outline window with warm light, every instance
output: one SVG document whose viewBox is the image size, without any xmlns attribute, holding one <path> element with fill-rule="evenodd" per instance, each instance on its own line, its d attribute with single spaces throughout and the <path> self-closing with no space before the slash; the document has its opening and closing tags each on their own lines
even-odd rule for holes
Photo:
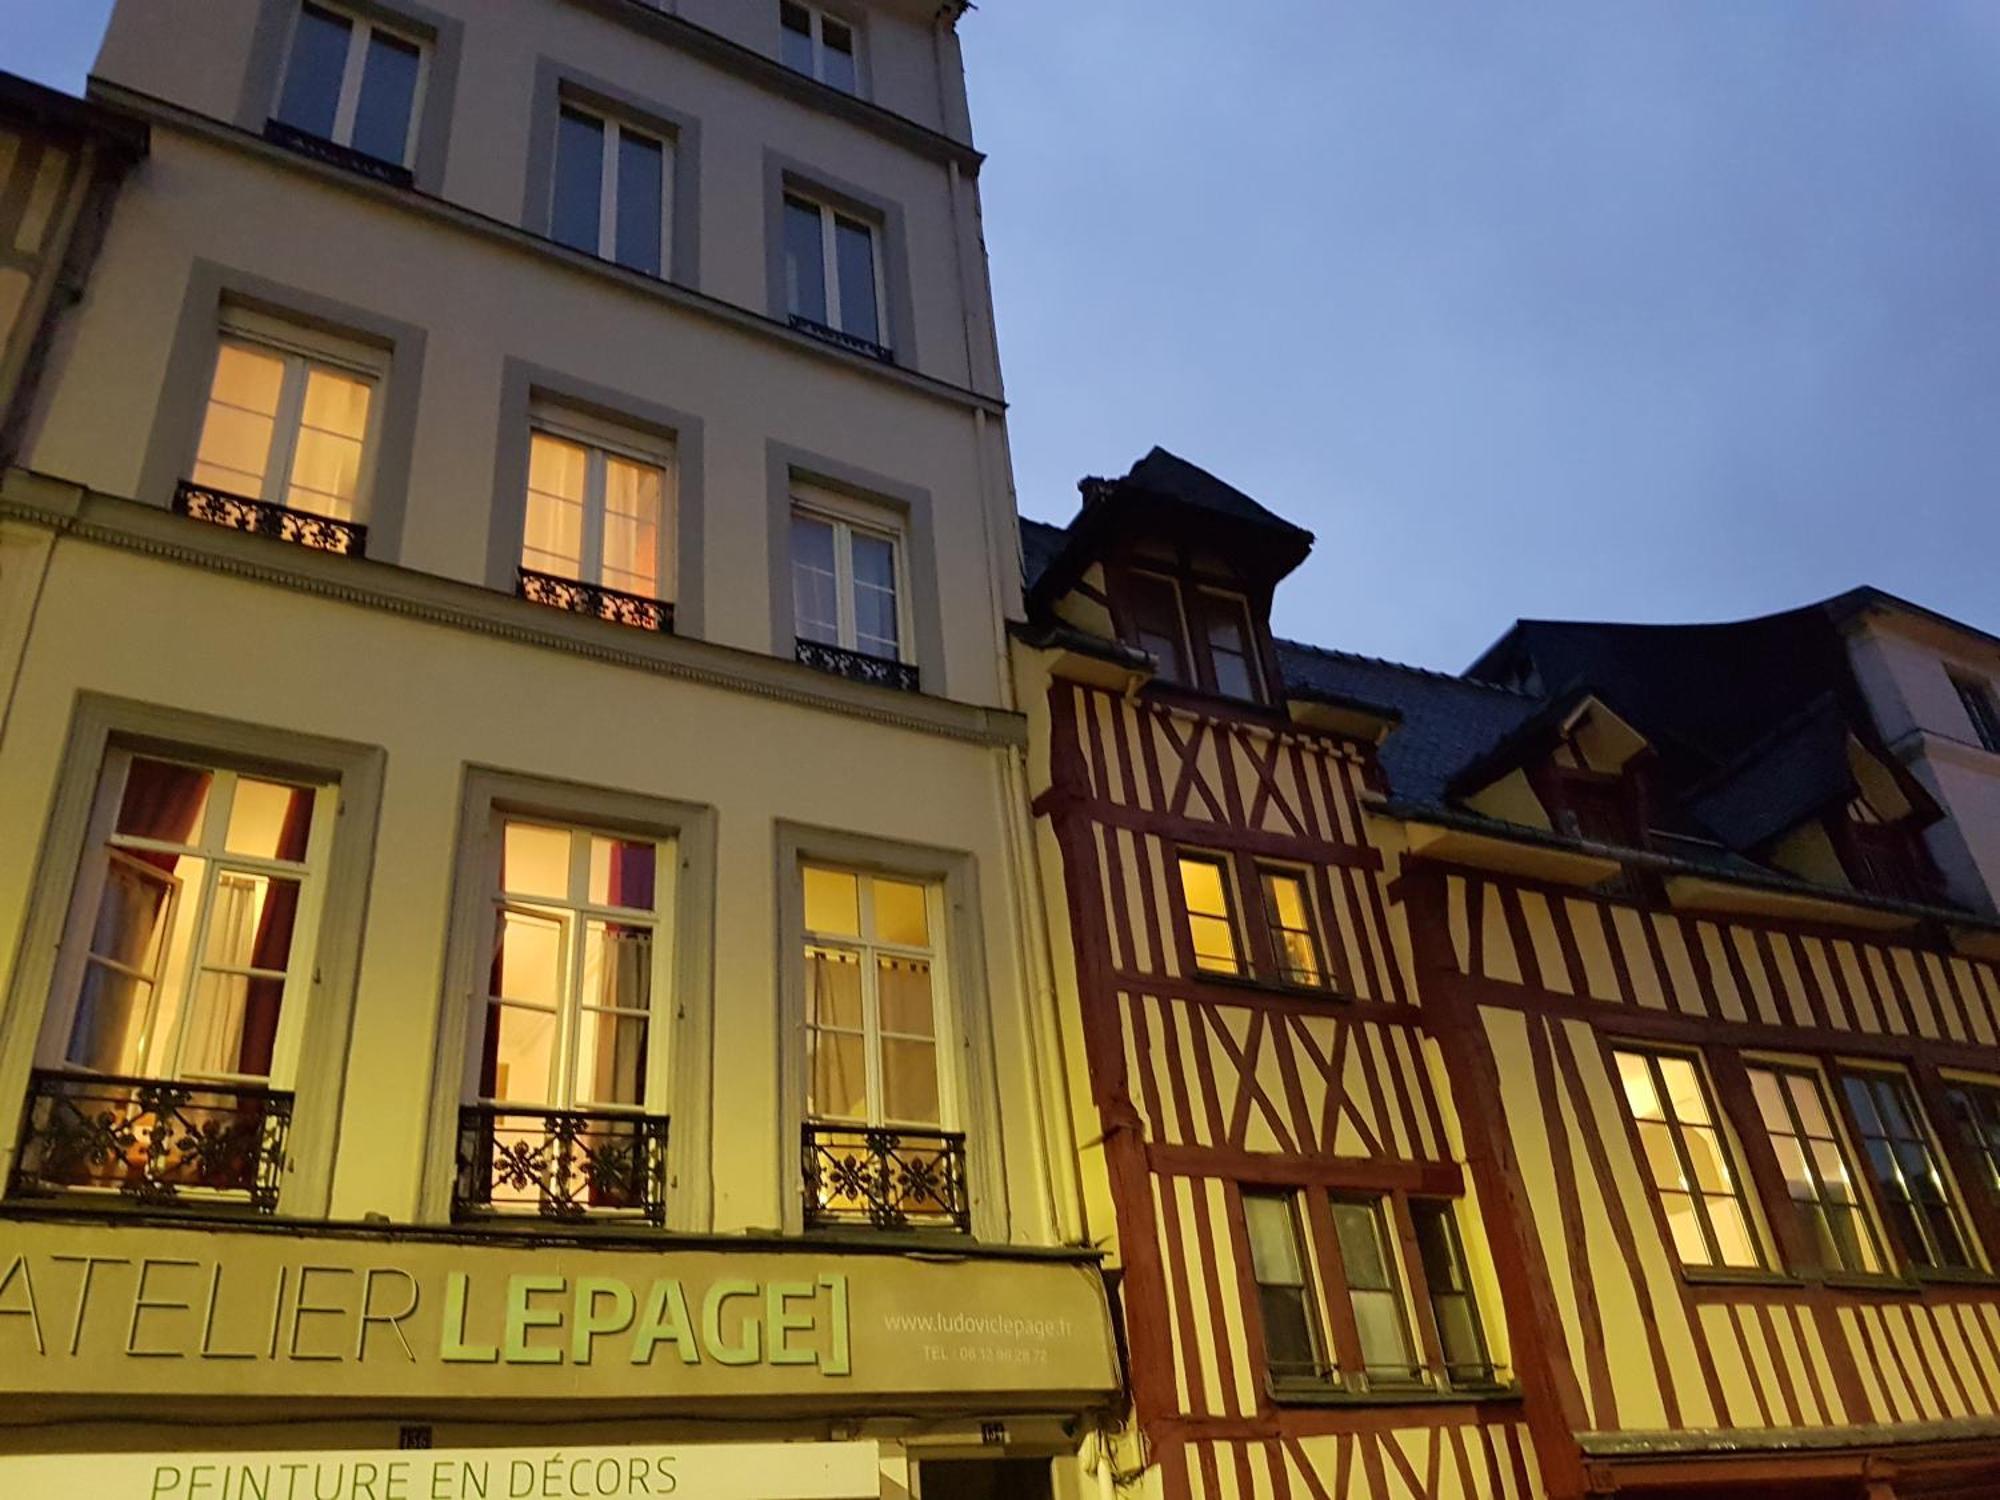
<svg viewBox="0 0 2000 1500">
<path fill-rule="evenodd" d="M 552 237 L 560 243 L 654 277 L 669 276 L 674 144 L 658 135 L 626 124 L 615 117 L 564 103 L 558 117 L 550 223 Z"/>
<path fill-rule="evenodd" d="M 857 31 L 852 24 L 816 7 L 790 0 L 780 0 L 781 57 L 786 66 L 850 95 L 859 90 Z"/>
<path fill-rule="evenodd" d="M 1745 1199 L 1741 1173 L 1732 1160 L 1700 1066 L 1693 1057 L 1676 1053 L 1621 1047 L 1614 1050 L 1625 1106 L 1637 1130 L 1646 1173 L 1664 1213 L 1677 1258 L 1686 1267 L 1756 1269 L 1763 1263 Z"/>
<path fill-rule="evenodd" d="M 1310 878 L 1304 871 L 1276 865 L 1259 864 L 1258 871 L 1266 921 L 1279 979 L 1288 984 L 1315 988 L 1324 987 L 1328 981 L 1313 910 Z"/>
<path fill-rule="evenodd" d="M 1247 969 L 1238 926 L 1231 875 L 1227 863 L 1217 856 L 1183 852 L 1178 858 L 1179 878 L 1196 969 L 1212 974 L 1243 975 Z"/>
<path fill-rule="evenodd" d="M 527 504 L 521 563 L 526 570 L 663 602 L 673 601 L 673 457 L 671 445 L 615 431 L 562 410 L 538 410 L 531 429 Z"/>
<path fill-rule="evenodd" d="M 900 528 L 889 514 L 843 497 L 803 488 L 795 490 L 790 532 L 795 627 L 798 639 L 893 662 L 904 660 L 907 632 L 904 622 L 903 552 Z"/>
<path fill-rule="evenodd" d="M 1860 1142 L 1862 1156 L 1876 1187 L 1889 1230 L 1911 1268 L 1930 1270 L 1969 1270 L 1975 1265 L 1944 1164 L 1933 1145 L 1923 1115 L 1906 1074 L 1882 1070 L 1849 1069 L 1839 1079 Z"/>
<path fill-rule="evenodd" d="M 379 352 L 247 314 L 230 314 L 223 323 L 191 480 L 200 487 L 343 521 L 363 520 L 371 468 L 376 395 L 387 361 Z"/>
<path fill-rule="evenodd" d="M 375 20 L 305 0 L 297 12 L 275 119 L 296 130 L 394 165 L 407 165 L 412 156 L 420 94 L 424 84 L 424 48 L 421 42 Z"/>
<path fill-rule="evenodd" d="M 1863 1204 L 1851 1157 L 1831 1110 L 1819 1073 L 1807 1068 L 1761 1064 L 1747 1069 L 1753 1093 L 1796 1213 L 1822 1270 L 1876 1276 L 1887 1270 L 1874 1227 Z"/>
</svg>

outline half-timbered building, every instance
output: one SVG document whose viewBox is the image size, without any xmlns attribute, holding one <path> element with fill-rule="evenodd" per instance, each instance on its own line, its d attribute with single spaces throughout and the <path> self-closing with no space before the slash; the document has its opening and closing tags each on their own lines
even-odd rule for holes
<svg viewBox="0 0 2000 1500">
<path fill-rule="evenodd" d="M 1077 1126 L 1095 1227 L 1114 1252 L 1134 1403 L 1117 1466 L 1137 1492 L 1175 1497 L 1420 1500 L 1497 1496 L 1987 1496 L 2000 1487 L 2000 943 L 1989 919 L 1947 904 L 1922 836 L 1941 809 L 1839 696 L 1759 696 L 1754 677 L 1783 675 L 1785 658 L 1716 662 L 1710 686 L 1683 656 L 1604 647 L 1588 672 L 1559 678 L 1520 631 L 1459 678 L 1273 639 L 1270 595 L 1312 539 L 1200 470 L 1156 450 L 1121 481 L 1089 482 L 1070 526 L 1024 528 L 1030 622 L 1017 636 L 1054 926 L 1076 958 L 1065 984 Z"/>
</svg>

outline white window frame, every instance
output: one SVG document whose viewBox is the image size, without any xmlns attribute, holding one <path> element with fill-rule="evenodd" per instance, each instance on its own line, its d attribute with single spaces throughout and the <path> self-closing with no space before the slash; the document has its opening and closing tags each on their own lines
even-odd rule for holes
<svg viewBox="0 0 2000 1500">
<path fill-rule="evenodd" d="M 837 91 L 846 92 L 827 80 L 825 25 L 829 20 L 846 29 L 850 38 L 854 72 L 854 86 L 852 97 L 864 97 L 864 73 L 862 29 L 859 23 L 844 15 L 836 14 L 802 0 L 781 0 L 807 15 L 812 53 L 812 70 L 808 76 Z M 788 30 L 784 25 L 781 5 L 779 22 L 781 31 Z M 780 42 L 782 58 L 783 39 L 781 34 Z"/>
<path fill-rule="evenodd" d="M 311 787 L 314 797 L 305 862 L 294 862 L 225 852 L 224 846 L 236 785 L 243 775 L 227 758 L 113 747 L 106 753 L 98 773 L 82 854 L 66 917 L 38 1051 L 39 1066 L 87 1077 L 95 1071 L 71 1062 L 68 1053 L 95 926 L 114 849 L 173 853 L 203 860 L 195 928 L 190 934 L 183 993 L 177 999 L 174 1037 L 164 1048 L 165 1064 L 146 1059 L 140 1077 L 292 1091 L 317 966 L 316 951 L 338 800 L 336 788 L 321 780 L 258 770 L 251 778 Z M 300 886 L 269 1077 L 263 1078 L 231 1073 L 189 1073 L 182 1067 L 194 987 L 204 969 L 202 961 L 219 878 L 225 869 L 297 880 Z M 115 832 L 116 822 L 134 759 L 158 760 L 205 770 L 212 776 L 200 828 L 186 845 Z M 153 998 L 156 1009 L 160 998 L 156 981 Z"/>
<path fill-rule="evenodd" d="M 793 485 L 791 513 L 833 526 L 838 648 L 882 660 L 858 648 L 851 537 L 858 531 L 890 542 L 892 550 L 896 591 L 897 661 L 909 664 L 914 659 L 911 635 L 908 547 L 905 528 L 892 513 L 813 486 Z M 794 619 L 794 632 L 801 638 L 800 621 Z M 797 568 L 796 556 L 787 558 L 792 570 Z M 785 545 L 791 546 L 788 525 Z"/>
<path fill-rule="evenodd" d="M 358 524 L 369 520 L 388 372 L 387 353 L 242 308 L 225 307 L 220 316 L 194 439 L 193 462 L 199 462 L 200 443 L 214 395 L 214 381 L 223 345 L 234 344 L 283 361 L 285 368 L 260 492 L 247 498 L 290 509 L 287 499 L 302 426 L 306 387 L 314 366 L 367 382 L 371 391 L 351 516 L 336 518 Z"/>
<path fill-rule="evenodd" d="M 867 1119 L 858 1123 L 803 1109 L 806 1121 L 826 1125 L 959 1133 L 963 1131 L 951 981 L 943 884 L 937 878 L 808 857 L 801 859 L 793 875 L 803 892 L 804 871 L 810 867 L 854 877 L 857 883 L 857 912 L 860 935 L 818 933 L 801 916 L 798 947 L 802 963 L 805 949 L 813 945 L 855 951 L 860 962 Z M 886 1035 L 882 1029 L 875 956 L 925 959 L 930 964 L 934 1031 L 933 1042 L 939 1097 L 939 1123 L 888 1120 L 883 1103 L 883 1050 Z M 921 887 L 925 894 L 926 925 L 933 941 L 927 949 L 889 943 L 873 936 L 873 880 L 879 878 Z M 814 1088 L 809 1044 L 804 1075 L 808 1101 Z M 805 1031 L 808 1043 L 815 1030 L 807 1015 Z"/>
<path fill-rule="evenodd" d="M 822 267 L 827 300 L 827 327 L 884 348 L 889 348 L 887 288 L 884 261 L 884 236 L 882 226 L 865 216 L 837 207 L 808 191 L 788 186 L 783 193 L 786 206 L 795 201 L 816 208 L 820 218 Z M 871 264 L 875 286 L 876 327 L 865 335 L 844 326 L 836 225 L 843 220 L 866 231 L 869 237 Z M 805 316 L 788 307 L 789 313 Z"/>
<path fill-rule="evenodd" d="M 431 50 L 425 37 L 406 29 L 382 23 L 326 0 L 302 0 L 293 10 L 277 97 L 281 100 L 295 55 L 297 31 L 307 3 L 350 22 L 350 38 L 330 140 L 351 150 L 370 42 L 377 30 L 418 49 L 418 71 L 402 153 L 394 165 L 408 167 L 414 159 L 430 76 Z"/>
<path fill-rule="evenodd" d="M 622 265 L 617 256 L 617 204 L 619 181 L 620 141 L 627 132 L 659 145 L 662 151 L 662 191 L 661 266 L 656 274 L 662 281 L 673 278 L 673 232 L 677 141 L 669 134 L 626 123 L 614 114 L 563 96 L 558 101 L 557 144 L 550 180 L 550 226 L 553 230 L 554 205 L 561 179 L 561 113 L 572 113 L 594 119 L 605 131 L 601 165 L 598 241 L 595 253 L 599 259 Z"/>
<path fill-rule="evenodd" d="M 488 958 L 486 965 L 474 964 L 479 982 L 470 998 L 461 1102 L 490 1107 L 501 1113 L 547 1109 L 640 1117 L 669 1115 L 674 1057 L 676 917 L 680 843 L 674 833 L 621 830 L 558 815 L 517 810 L 496 803 L 489 806 L 480 877 L 485 895 L 479 952 Z M 634 910 L 591 903 L 588 898 L 591 836 L 654 844 L 653 965 L 643 1097 L 637 1106 L 575 1101 L 575 1043 L 584 1006 L 581 990 L 583 947 L 576 937 L 592 919 L 630 921 Z M 502 913 L 516 907 L 541 917 L 560 910 L 565 921 L 564 994 L 557 1011 L 557 1034 L 551 1064 L 560 1098 L 535 1103 L 488 1100 L 479 1093 L 486 1022 L 498 1000 L 491 992 L 490 959 L 497 951 Z M 509 895 L 501 888 L 505 826 L 511 822 L 563 830 L 571 836 L 568 898 L 564 899 Z"/>
<path fill-rule="evenodd" d="M 663 474 L 654 602 L 672 604 L 676 594 L 678 491 L 675 443 L 663 438 L 649 441 L 642 435 L 558 405 L 536 402 L 530 410 L 528 478 L 532 479 L 533 439 L 539 433 L 586 448 L 587 462 L 579 582 L 596 587 L 613 587 L 603 583 L 603 544 L 607 455 L 659 469 Z M 517 564 L 526 568 L 525 534 Z"/>
</svg>

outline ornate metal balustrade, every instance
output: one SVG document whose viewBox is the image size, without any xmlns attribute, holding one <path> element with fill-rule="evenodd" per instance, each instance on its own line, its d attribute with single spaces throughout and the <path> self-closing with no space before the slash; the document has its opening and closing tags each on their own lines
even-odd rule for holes
<svg viewBox="0 0 2000 1500">
<path fill-rule="evenodd" d="M 408 188 L 414 184 L 412 169 L 333 142 L 275 119 L 269 119 L 264 129 L 265 138 L 273 143 L 323 163 L 394 186 Z"/>
<path fill-rule="evenodd" d="M 37 1071 L 31 1077 L 24 1127 L 10 1190 L 17 1197 L 77 1191 L 104 1191 L 152 1204 L 192 1201 L 245 1204 L 262 1214 L 276 1211 L 294 1096 L 265 1088 L 184 1083 L 136 1078 Z"/>
<path fill-rule="evenodd" d="M 853 651 L 837 646 L 800 638 L 796 642 L 796 659 L 802 664 L 856 681 L 903 691 L 918 692 L 920 683 L 918 667 L 900 661 Z"/>
<path fill-rule="evenodd" d="M 810 1123 L 803 1127 L 803 1160 L 806 1228 L 857 1223 L 888 1230 L 936 1227 L 971 1232 L 963 1134 Z"/>
<path fill-rule="evenodd" d="M 477 1104 L 461 1109 L 453 1210 L 457 1219 L 528 1213 L 554 1219 L 631 1218 L 663 1226 L 665 1218 L 668 1118 L 610 1112 L 519 1109 Z"/>
<path fill-rule="evenodd" d="M 172 508 L 180 514 L 229 529 L 245 531 L 344 556 L 363 555 L 367 527 L 360 525 L 183 481 L 177 487 Z"/>
<path fill-rule="evenodd" d="M 793 329 L 846 350 L 883 363 L 893 363 L 893 351 L 888 347 L 843 331 L 798 314 L 791 314 L 788 322 Z"/>
<path fill-rule="evenodd" d="M 543 605 L 597 617 L 626 626 L 660 632 L 673 631 L 673 608 L 672 604 L 598 585 L 593 585 L 521 567 L 518 573 L 517 596 Z"/>
</svg>

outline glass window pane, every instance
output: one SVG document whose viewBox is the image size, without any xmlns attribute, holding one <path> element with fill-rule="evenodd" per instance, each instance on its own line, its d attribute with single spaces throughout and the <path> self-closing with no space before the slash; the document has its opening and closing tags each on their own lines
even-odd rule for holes
<svg viewBox="0 0 2000 1500">
<path fill-rule="evenodd" d="M 786 67 L 808 74 L 814 73 L 813 58 L 812 18 L 803 7 L 784 2 L 781 6 L 781 58 Z"/>
<path fill-rule="evenodd" d="M 852 873 L 808 865 L 802 868 L 806 928 L 813 932 L 830 935 L 858 936 L 860 932 L 858 894 L 858 878 Z"/>
<path fill-rule="evenodd" d="M 1803 1127 L 1810 1137 L 1832 1138 L 1833 1132 L 1827 1117 L 1816 1080 L 1805 1075 L 1786 1074 L 1785 1081 Z"/>
<path fill-rule="evenodd" d="M 885 1118 L 891 1121 L 935 1127 L 942 1123 L 936 1047 L 931 1041 L 890 1038 L 882 1043 L 883 1102 Z"/>
<path fill-rule="evenodd" d="M 853 34 L 847 26 L 830 18 L 822 18 L 822 80 L 831 86 L 851 94 L 857 92 L 857 74 Z"/>
<path fill-rule="evenodd" d="M 538 431 L 531 435 L 529 486 L 531 490 L 581 506 L 587 494 L 589 451 L 582 445 Z"/>
<path fill-rule="evenodd" d="M 559 917 L 510 909 L 499 913 L 499 954 L 495 972 L 496 996 L 533 1005 L 553 1008 L 561 1006 L 565 997 L 564 970 L 566 923 Z"/>
<path fill-rule="evenodd" d="M 1684 1057 L 1664 1056 L 1659 1058 L 1659 1065 L 1674 1118 L 1690 1124 L 1708 1124 L 1710 1119 L 1699 1072 L 1691 1060 Z"/>
<path fill-rule="evenodd" d="M 663 274 L 665 151 L 660 141 L 628 130 L 620 130 L 616 204 L 617 262 L 654 277 Z"/>
<path fill-rule="evenodd" d="M 119 834 L 187 845 L 198 840 L 213 777 L 207 769 L 138 757 L 131 761 L 115 826 Z"/>
<path fill-rule="evenodd" d="M 1219 863 L 1204 859 L 1182 858 L 1179 863 L 1184 898 L 1190 912 L 1213 916 L 1226 916 L 1228 911 L 1223 872 Z"/>
<path fill-rule="evenodd" d="M 284 358 L 272 352 L 225 340 L 219 345 L 210 398 L 217 402 L 267 416 L 275 415 L 281 395 L 284 371 Z"/>
<path fill-rule="evenodd" d="M 828 644 L 839 645 L 838 601 L 833 526 L 816 518 L 794 514 L 791 527 L 795 628 L 799 637 Z"/>
<path fill-rule="evenodd" d="M 586 1009 L 580 1014 L 576 1047 L 574 1097 L 578 1105 L 638 1107 L 644 1103 L 650 1021 L 645 1015 L 613 1014 Z"/>
<path fill-rule="evenodd" d="M 587 923 L 581 993 L 582 1004 L 610 1009 L 643 1012 L 651 1009 L 654 933 L 649 925 L 615 922 L 593 921 Z"/>
<path fill-rule="evenodd" d="M 379 159 L 402 165 L 407 163 L 411 123 L 421 64 L 421 51 L 417 45 L 376 28 L 371 32 L 351 144 L 356 150 Z"/>
<path fill-rule="evenodd" d="M 305 860 L 313 795 L 312 790 L 244 777 L 237 781 L 224 845 L 230 853 L 297 862 Z"/>
<path fill-rule="evenodd" d="M 322 366 L 314 366 L 309 370 L 301 419 L 306 426 L 335 436 L 358 440 L 365 436 L 372 391 L 371 381 Z"/>
<path fill-rule="evenodd" d="M 931 966 L 927 960 L 885 956 L 877 958 L 877 988 L 881 1030 L 885 1032 L 927 1038 L 934 1036 L 936 1025 Z"/>
<path fill-rule="evenodd" d="M 823 325 L 828 321 L 827 284 L 821 212 L 817 206 L 803 200 L 788 197 L 785 202 L 784 249 L 788 312 Z"/>
<path fill-rule="evenodd" d="M 927 947 L 929 943 L 928 924 L 928 892 L 923 885 L 877 877 L 872 882 L 875 936 L 879 941 L 910 947 Z"/>
<path fill-rule="evenodd" d="M 567 578 L 581 578 L 583 505 L 560 500 L 532 489 L 528 496 L 524 524 L 522 564 L 531 570 Z"/>
<path fill-rule="evenodd" d="M 1267 899 L 1274 917 L 1279 926 L 1287 929 L 1302 930 L 1310 926 L 1305 904 L 1303 882 L 1294 874 L 1270 871 L 1265 871 L 1262 878 Z"/>
<path fill-rule="evenodd" d="M 1299 1288 L 1287 1286 L 1261 1286 L 1259 1290 L 1259 1303 L 1262 1314 L 1268 1365 L 1273 1376 L 1298 1378 L 1320 1376 L 1323 1370 L 1305 1297 Z"/>
<path fill-rule="evenodd" d="M 651 911 L 655 906 L 656 845 L 650 841 L 592 835 L 590 852 L 589 900 L 592 904 L 621 907 L 632 910 Z"/>
<path fill-rule="evenodd" d="M 1399 1296 L 1386 1291 L 1353 1291 L 1351 1298 L 1365 1366 L 1370 1372 L 1406 1376 L 1414 1373 L 1414 1363 L 1406 1317 Z"/>
<path fill-rule="evenodd" d="M 1190 915 L 1190 934 L 1197 968 L 1205 971 L 1232 974 L 1240 973 L 1241 967 L 1233 929 L 1226 919 L 1196 915 Z"/>
<path fill-rule="evenodd" d="M 1245 1195 L 1243 1200 L 1255 1279 L 1261 1283 L 1301 1284 L 1304 1280 L 1292 1207 L 1287 1199 L 1273 1195 Z"/>
<path fill-rule="evenodd" d="M 1663 1122 L 1640 1121 L 1638 1128 L 1651 1179 L 1656 1187 L 1672 1190 L 1683 1190 L 1688 1187 L 1674 1143 L 1670 1126 Z"/>
<path fill-rule="evenodd" d="M 1733 1181 L 1719 1136 L 1713 1127 L 1690 1127 L 1683 1129 L 1682 1139 L 1694 1171 L 1696 1187 L 1706 1193 L 1730 1193 L 1733 1189 Z"/>
<path fill-rule="evenodd" d="M 553 1066 L 558 1023 L 556 1014 L 512 1005 L 494 1005 L 484 1086 L 485 1097 L 499 1102 L 538 1105 L 553 1104 Z"/>
<path fill-rule="evenodd" d="M 1778 1080 L 1775 1075 L 1767 1071 L 1751 1069 L 1749 1075 L 1753 1093 L 1758 1105 L 1761 1118 L 1766 1127 L 1775 1131 L 1789 1132 L 1792 1127 Z"/>
<path fill-rule="evenodd" d="M 1707 1209 L 1721 1255 L 1722 1263 L 1732 1267 L 1755 1267 L 1761 1263 L 1756 1243 L 1738 1200 L 1732 1196 L 1707 1199 Z"/>
<path fill-rule="evenodd" d="M 1648 1059 L 1644 1055 L 1618 1051 L 1615 1055 L 1628 1109 L 1635 1120 L 1663 1119 L 1664 1113 L 1653 1079 Z"/>
<path fill-rule="evenodd" d="M 599 119 L 566 107 L 559 116 L 555 180 L 551 217 L 551 236 L 561 243 L 594 255 L 600 252 L 605 127 Z"/>
<path fill-rule="evenodd" d="M 287 965 L 299 890 L 298 881 L 235 870 L 224 870 L 218 874 L 208 919 L 202 962 L 206 966 L 282 971 Z"/>
<path fill-rule="evenodd" d="M 862 991 L 862 973 L 859 955 L 848 950 L 809 944 L 805 951 L 806 1018 L 808 1026 L 860 1032 L 865 1024 Z"/>
<path fill-rule="evenodd" d="M 306 3 L 300 8 L 277 115 L 282 122 L 322 138 L 332 137 L 351 37 L 351 23 L 344 17 Z"/>
<path fill-rule="evenodd" d="M 232 343 L 220 345 L 193 477 L 196 482 L 252 498 L 261 498 L 275 431 L 275 418 L 284 379 L 284 361 L 278 356 Z"/>
<path fill-rule="evenodd" d="M 501 889 L 507 893 L 566 899 L 569 892 L 569 866 L 572 836 L 569 829 L 509 820 L 504 829 Z"/>
<path fill-rule="evenodd" d="M 852 533 L 851 564 L 854 578 L 857 649 L 875 655 L 891 657 L 898 655 L 899 631 L 896 592 L 895 547 L 893 541 L 861 532 Z"/>
<path fill-rule="evenodd" d="M 1336 1201 L 1332 1205 L 1332 1215 L 1339 1242 L 1346 1279 L 1350 1288 L 1379 1289 L 1393 1285 L 1381 1236 L 1379 1211 L 1374 1204 Z"/>
<path fill-rule="evenodd" d="M 876 293 L 874 235 L 867 226 L 836 216 L 835 239 L 841 302 L 839 328 L 848 334 L 873 342 L 881 342 Z"/>
<path fill-rule="evenodd" d="M 863 1121 L 868 1117 L 864 1038 L 846 1033 L 812 1031 L 807 1034 L 812 1087 L 809 1109 L 814 1118 Z"/>
</svg>

